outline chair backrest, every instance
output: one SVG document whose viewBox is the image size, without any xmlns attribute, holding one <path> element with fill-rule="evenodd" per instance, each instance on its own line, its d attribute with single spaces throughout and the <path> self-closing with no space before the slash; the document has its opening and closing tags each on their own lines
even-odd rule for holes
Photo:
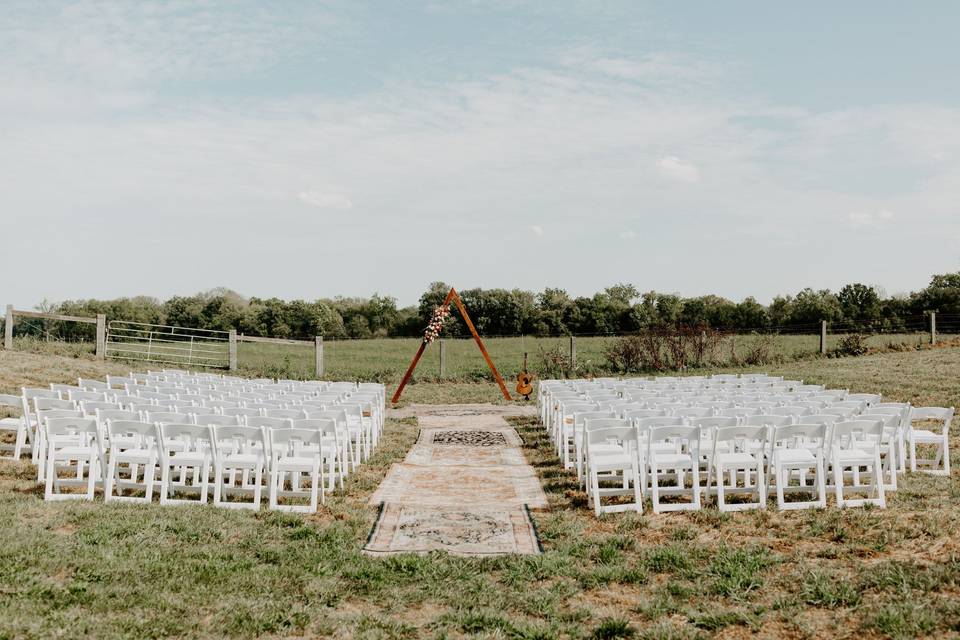
<svg viewBox="0 0 960 640">
<path fill-rule="evenodd" d="M 633 429 L 634 428 L 631 421 L 618 418 L 598 418 L 594 419 L 589 419 L 584 421 L 584 429 L 588 433 L 596 429 L 628 429 L 626 428 Z"/>
<path fill-rule="evenodd" d="M 22 397 L 9 394 L 0 394 L 0 407 L 14 408 L 21 413 L 23 412 Z"/>
<path fill-rule="evenodd" d="M 240 426 L 241 424 L 240 418 L 236 416 L 216 415 L 198 415 L 194 414 L 194 422 L 199 425 L 216 426 Z"/>
<path fill-rule="evenodd" d="M 239 446 L 240 452 L 245 453 L 258 450 L 266 452 L 266 442 L 263 429 L 256 427 L 233 425 L 217 425 L 212 427 L 214 436 L 213 445 L 215 455 L 222 455 L 220 448 L 224 442 L 230 441 Z"/>
<path fill-rule="evenodd" d="M 105 392 L 87 391 L 69 391 L 67 394 L 67 399 L 74 402 L 87 401 L 105 401 Z"/>
<path fill-rule="evenodd" d="M 768 413 L 771 415 L 775 415 L 799 417 L 813 414 L 813 412 L 810 408 L 801 406 L 783 406 L 781 407 L 774 407 L 769 409 Z"/>
<path fill-rule="evenodd" d="M 607 443 L 613 441 L 620 443 L 627 447 L 632 447 L 635 452 L 638 446 L 638 438 L 636 429 L 628 425 L 625 426 L 621 424 L 621 426 L 598 426 L 595 428 L 590 428 L 586 431 L 587 447 L 588 451 L 592 445 Z M 605 422 L 604 420 L 593 421 L 599 423 Z"/>
<path fill-rule="evenodd" d="M 808 441 L 814 441 L 822 447 L 825 443 L 828 426 L 824 424 L 799 423 L 795 424 L 776 427 L 773 432 L 772 438 L 773 444 L 780 444 L 788 446 L 793 444 L 799 439 L 804 439 Z"/>
<path fill-rule="evenodd" d="M 244 421 L 248 427 L 273 429 L 290 428 L 291 420 L 282 418 L 272 418 L 261 416 L 255 416 L 251 417 L 246 417 Z"/>
<path fill-rule="evenodd" d="M 79 387 L 74 385 L 54 383 L 50 383 L 50 390 L 58 392 L 61 398 L 66 398 L 67 394 L 72 391 L 75 392 L 79 392 L 83 390 Z"/>
<path fill-rule="evenodd" d="M 159 422 L 159 428 L 161 447 L 165 452 L 172 449 L 186 451 L 204 451 L 204 446 L 210 446 L 213 438 L 211 426 L 183 423 L 167 423 Z M 175 446 L 174 442 L 181 443 L 180 446 Z"/>
<path fill-rule="evenodd" d="M 883 435 L 884 429 L 884 422 L 881 420 L 869 420 L 858 419 L 833 423 L 831 434 L 832 447 L 843 447 L 847 446 L 853 442 L 861 442 L 869 438 L 875 438 L 878 442 Z"/>
<path fill-rule="evenodd" d="M 764 425 L 736 425 L 732 426 L 715 426 L 712 433 L 712 437 L 715 443 L 719 442 L 738 441 L 752 442 L 757 441 L 761 443 L 765 443 L 768 436 L 769 429 Z"/>
<path fill-rule="evenodd" d="M 111 449 L 117 441 L 116 436 L 120 436 L 134 434 L 147 438 L 154 439 L 158 438 L 159 433 L 156 424 L 134 420 L 107 420 L 107 430 L 110 435 L 110 444 Z"/>
<path fill-rule="evenodd" d="M 47 420 L 52 419 L 71 418 L 69 419 L 80 418 L 88 418 L 83 413 L 83 412 L 77 409 L 50 409 L 38 411 L 36 414 L 38 422 L 42 423 Z"/>
<path fill-rule="evenodd" d="M 119 409 L 97 409 L 96 414 L 97 420 L 103 423 L 109 420 L 139 421 L 141 415 L 137 412 Z"/>
<path fill-rule="evenodd" d="M 684 426 L 685 422 L 683 418 L 677 417 L 666 417 L 660 416 L 656 417 L 640 418 L 635 421 L 637 427 L 642 431 L 663 426 Z"/>
<path fill-rule="evenodd" d="M 768 409 L 773 408 L 777 406 L 777 402 L 767 401 L 753 401 L 751 402 L 747 402 L 743 404 L 743 407 L 751 408 L 755 408 Z"/>
<path fill-rule="evenodd" d="M 292 420 L 292 426 L 294 429 L 309 430 L 316 430 L 328 436 L 337 436 L 338 432 L 337 423 L 336 419 L 320 418 L 311 418 L 307 419 Z"/>
<path fill-rule="evenodd" d="M 96 420 L 92 418 L 80 417 L 44 417 L 44 426 L 48 435 L 52 436 L 63 435 L 84 434 L 99 439 L 99 428 Z"/>
<path fill-rule="evenodd" d="M 865 393 L 853 393 L 846 396 L 845 400 L 850 401 L 860 401 L 865 402 L 867 407 L 880 403 L 882 398 L 881 394 Z"/>
<path fill-rule="evenodd" d="M 752 407 L 741 406 L 735 407 L 720 410 L 720 416 L 729 417 L 750 417 L 760 415 L 762 409 L 758 407 Z"/>
<path fill-rule="evenodd" d="M 106 382 L 90 379 L 78 378 L 78 386 L 88 391 L 105 391 L 111 388 Z"/>
<path fill-rule="evenodd" d="M 265 415 L 268 417 L 279 418 L 283 418 L 295 420 L 304 418 L 304 411 L 297 409 L 286 409 L 270 408 L 265 410 Z"/>
<path fill-rule="evenodd" d="M 897 413 L 875 413 L 871 408 L 868 413 L 862 414 L 856 417 L 859 420 L 878 420 L 883 422 L 885 431 L 896 429 L 901 423 L 901 416 Z"/>
<path fill-rule="evenodd" d="M 87 415 L 95 415 L 98 410 L 117 410 L 121 407 L 116 403 L 104 401 L 80 401 L 80 409 Z"/>
<path fill-rule="evenodd" d="M 159 411 L 145 411 L 145 421 L 164 424 L 195 424 L 192 418 L 189 414 L 173 412 Z"/>
<path fill-rule="evenodd" d="M 687 407 L 683 408 L 674 409 L 674 415 L 680 417 L 693 421 L 702 418 L 714 415 L 714 409 L 707 407 Z"/>
<path fill-rule="evenodd" d="M 949 427 L 951 421 L 954 415 L 954 408 L 932 407 L 912 407 L 910 414 L 910 421 L 929 420 L 934 420 L 941 421 L 945 427 Z"/>
<path fill-rule="evenodd" d="M 735 417 L 723 416 L 725 417 L 715 416 L 690 420 L 691 424 L 703 430 L 718 428 L 728 428 L 736 426 L 737 422 L 737 418 Z"/>
<path fill-rule="evenodd" d="M 230 408 L 237 408 L 241 406 L 241 403 L 238 401 L 222 400 L 205 400 L 202 405 L 209 408 L 219 408 L 223 409 Z"/>
<path fill-rule="evenodd" d="M 228 407 L 221 410 L 222 415 L 227 416 L 254 417 L 260 417 L 260 413 L 258 410 L 250 408 L 236 408 Z"/>
<path fill-rule="evenodd" d="M 580 412 L 574 414 L 574 420 L 576 425 L 582 426 L 585 422 L 585 420 L 592 420 L 613 418 L 617 418 L 617 417 L 614 411 L 593 411 L 591 412 Z"/>
<path fill-rule="evenodd" d="M 270 429 L 268 432 L 269 448 L 274 461 L 289 452 L 294 443 L 299 443 L 308 446 L 322 446 L 324 434 L 320 431 L 315 429 L 282 428 L 284 429 Z"/>
<path fill-rule="evenodd" d="M 131 377 L 106 375 L 106 384 L 108 388 L 115 389 L 125 389 L 127 385 L 136 385 L 136 380 Z"/>
<path fill-rule="evenodd" d="M 818 415 L 805 416 L 801 417 L 804 424 L 823 424 L 828 426 L 828 427 L 839 421 L 844 420 L 840 416 L 828 414 L 816 414 Z"/>
<path fill-rule="evenodd" d="M 649 432 L 648 441 L 651 447 L 656 443 L 671 440 L 679 440 L 688 442 L 691 448 L 699 449 L 699 444 L 701 432 L 699 427 L 686 425 L 661 425 L 650 427 Z"/>
<path fill-rule="evenodd" d="M 33 407 L 36 412 L 54 409 L 67 410 L 72 410 L 77 408 L 76 404 L 68 400 L 55 399 L 51 398 L 33 398 Z"/>
<path fill-rule="evenodd" d="M 324 410 L 306 410 L 306 419 L 332 419 L 341 425 L 346 426 L 347 420 L 347 415 L 345 411 L 341 409 L 328 409 Z M 299 419 L 303 419 L 302 413 Z"/>
<path fill-rule="evenodd" d="M 817 415 L 830 415 L 842 418 L 847 418 L 855 415 L 859 413 L 858 409 L 854 407 L 839 406 L 833 405 L 819 411 Z"/>
<path fill-rule="evenodd" d="M 598 404 L 595 402 L 586 402 L 579 400 L 572 402 L 563 402 L 560 409 L 564 416 L 569 416 L 578 412 L 592 411 L 598 409 Z"/>
<path fill-rule="evenodd" d="M 624 419 L 632 420 L 651 417 L 665 417 L 667 412 L 662 409 L 632 409 L 634 410 L 624 411 L 622 415 Z"/>
</svg>

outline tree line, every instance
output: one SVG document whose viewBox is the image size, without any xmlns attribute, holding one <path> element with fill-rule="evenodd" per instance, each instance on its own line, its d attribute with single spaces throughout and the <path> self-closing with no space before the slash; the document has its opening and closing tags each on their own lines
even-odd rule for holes
<svg viewBox="0 0 960 640">
<path fill-rule="evenodd" d="M 616 284 L 590 296 L 572 296 L 562 289 L 547 288 L 537 293 L 519 289 L 468 289 L 459 292 L 478 330 L 485 336 L 532 335 L 536 336 L 629 334 L 645 328 L 668 326 L 702 326 L 721 331 L 812 333 L 818 331 L 821 319 L 854 331 L 906 331 L 920 328 L 925 314 L 933 310 L 960 323 L 960 272 L 932 276 L 929 286 L 909 294 L 889 297 L 874 287 L 855 282 L 835 291 L 805 288 L 793 295 L 778 296 L 767 306 L 750 297 L 738 302 L 714 295 L 688 297 L 652 291 L 643 292 L 632 284 Z M 177 296 L 164 301 L 149 297 L 67 301 L 57 304 L 44 303 L 40 308 L 59 314 L 89 316 L 104 312 L 109 319 L 217 330 L 231 330 L 254 336 L 310 339 L 318 335 L 328 338 L 420 337 L 434 308 L 442 302 L 450 286 L 436 281 L 423 293 L 417 306 L 399 307 L 394 297 L 375 294 L 369 297 L 341 297 L 311 301 L 245 297 L 228 289 L 216 289 L 190 296 Z M 57 334 L 68 339 L 83 338 L 90 328 L 74 323 L 62 323 Z M 444 331 L 447 336 L 469 335 L 458 313 L 453 312 Z M 17 333 L 36 333 L 42 330 L 33 323 L 17 328 Z"/>
</svg>

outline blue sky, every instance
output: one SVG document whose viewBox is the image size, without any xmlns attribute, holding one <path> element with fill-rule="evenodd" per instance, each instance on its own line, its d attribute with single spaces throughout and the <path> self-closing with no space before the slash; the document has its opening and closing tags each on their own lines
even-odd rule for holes
<svg viewBox="0 0 960 640">
<path fill-rule="evenodd" d="M 0 209 L 6 240 L 1 251 L 6 274 L 0 302 L 31 306 L 42 300 L 146 294 L 164 297 L 225 285 L 248 295 L 308 298 L 385 292 L 411 304 L 433 279 L 462 287 L 561 287 L 582 295 L 619 281 L 686 295 L 715 293 L 736 299 L 863 281 L 894 293 L 923 287 L 931 273 L 960 270 L 960 61 L 954 32 L 960 12 L 957 3 L 847 2 L 392 2 L 6 2 L 0 29 Z"/>
</svg>

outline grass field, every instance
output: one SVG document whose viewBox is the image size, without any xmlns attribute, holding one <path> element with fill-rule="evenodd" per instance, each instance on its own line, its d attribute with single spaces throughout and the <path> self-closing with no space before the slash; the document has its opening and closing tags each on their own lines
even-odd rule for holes
<svg viewBox="0 0 960 640">
<path fill-rule="evenodd" d="M 419 346 L 419 339 L 326 340 L 324 346 L 325 376 L 330 379 L 353 380 L 374 380 L 386 383 L 398 383 Z M 315 378 L 315 351 L 312 344 L 294 345 L 239 342 L 238 347 L 238 362 L 241 373 L 252 376 Z M 461 382 L 490 381 L 492 377 L 473 339 L 444 339 L 444 375 L 440 376 L 440 346 L 438 342 L 428 347 L 414 375 L 414 382 L 445 380 Z M 529 354 L 529 368 L 537 372 L 542 360 L 541 354 L 553 350 L 569 354 L 570 338 L 509 337 L 484 339 L 485 344 L 502 375 L 512 380 L 521 369 L 525 352 Z M 775 362 L 788 362 L 816 357 L 819 349 L 819 335 L 781 335 L 770 337 L 770 359 Z M 612 338 L 602 337 L 578 337 L 576 341 L 577 362 L 583 374 L 604 374 L 610 372 L 605 352 Z M 45 342 L 27 338 L 17 338 L 15 348 L 19 351 L 79 356 L 94 353 L 90 343 Z M 730 364 L 734 353 L 741 359 L 760 338 L 756 334 L 725 338 L 715 352 L 715 366 Z M 928 334 L 883 334 L 871 336 L 867 342 L 870 347 L 880 350 L 894 344 L 899 348 L 913 348 L 929 340 Z M 830 333 L 827 343 L 828 351 L 836 348 L 843 336 Z"/>
<path fill-rule="evenodd" d="M 550 499 L 550 510 L 534 515 L 546 553 L 532 558 L 461 559 L 440 554 L 373 559 L 359 553 L 376 513 L 365 502 L 392 463 L 400 459 L 416 438 L 416 421 L 390 421 L 380 450 L 317 515 L 309 517 L 155 505 L 45 504 L 28 463 L 0 463 L 0 638 L 214 636 L 405 638 L 679 638 L 760 636 L 774 638 L 948 637 L 960 635 L 960 484 L 956 471 L 950 479 L 907 474 L 887 509 L 721 514 L 712 508 L 689 514 L 593 517 L 571 475 L 559 467 L 541 429 L 529 420 L 517 419 L 525 454 L 537 469 Z M 766 368 L 773 372 L 922 404 L 960 404 L 960 349 L 948 348 L 853 358 L 804 361 Z M 126 368 L 78 358 L 0 352 L 0 392 Z M 492 384 L 415 384 L 418 400 L 465 401 L 496 390 Z"/>
</svg>

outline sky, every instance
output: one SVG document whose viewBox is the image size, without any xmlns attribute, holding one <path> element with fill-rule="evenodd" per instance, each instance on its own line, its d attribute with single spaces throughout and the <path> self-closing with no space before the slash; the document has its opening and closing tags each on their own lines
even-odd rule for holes
<svg viewBox="0 0 960 640">
<path fill-rule="evenodd" d="M 932 274 L 960 270 L 960 45 L 956 38 L 960 2 L 810 2 L 468 1 L 80 1 L 5 0 L 0 24 L 0 303 L 29 309 L 42 300 L 185 295 L 223 286 L 249 296 L 310 299 L 382 293 L 413 304 L 431 282 L 441 280 L 458 287 L 561 288 L 585 296 L 617 282 L 689 296 L 715 293 L 738 301 L 862 281 L 894 294 L 924 287 Z"/>
</svg>

